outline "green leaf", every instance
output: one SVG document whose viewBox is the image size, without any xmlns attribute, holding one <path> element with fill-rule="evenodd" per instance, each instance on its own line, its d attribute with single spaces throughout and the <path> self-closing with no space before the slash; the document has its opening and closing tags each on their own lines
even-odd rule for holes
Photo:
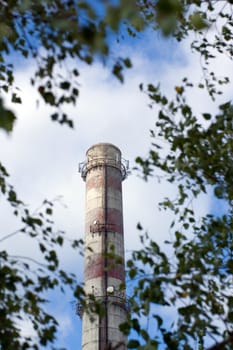
<svg viewBox="0 0 233 350">
<path fill-rule="evenodd" d="M 128 260 L 127 263 L 127 267 L 131 268 L 133 265 L 134 265 L 132 260 Z"/>
<path fill-rule="evenodd" d="M 122 84 L 124 80 L 122 72 L 123 68 L 121 64 L 118 62 L 113 66 L 112 72 L 120 81 Z"/>
<path fill-rule="evenodd" d="M 198 31 L 204 29 L 208 27 L 208 24 L 205 18 L 204 17 L 203 13 L 196 11 L 189 17 L 190 21 L 194 28 L 194 29 Z"/>
<path fill-rule="evenodd" d="M 131 340 L 129 341 L 127 347 L 128 345 L 128 349 L 135 349 L 139 347 L 140 345 L 139 341 L 135 340 Z"/>
<path fill-rule="evenodd" d="M 230 101 L 223 104 L 222 103 L 219 107 L 220 110 L 225 112 L 229 110 L 231 107 L 231 102 Z"/>
<path fill-rule="evenodd" d="M 11 190 L 10 189 L 8 196 L 9 194 L 8 200 L 12 202 L 17 202 L 17 196 L 15 191 Z"/>
<path fill-rule="evenodd" d="M 129 276 L 132 280 L 135 276 L 136 278 L 137 273 L 137 269 L 133 268 L 132 267 L 129 271 Z"/>
<path fill-rule="evenodd" d="M 127 58 L 123 60 L 124 64 L 127 68 L 131 68 L 132 67 L 132 63 L 130 59 L 128 58 Z"/>
<path fill-rule="evenodd" d="M 11 36 L 13 31 L 12 32 L 12 28 L 8 25 L 2 21 L 1 20 L 0 27 L 0 40 L 2 40 L 3 39 Z"/>
<path fill-rule="evenodd" d="M 79 76 L 79 73 L 77 69 L 73 69 L 73 72 L 74 76 L 77 76 L 75 77 Z"/>
<path fill-rule="evenodd" d="M 221 199 L 222 197 L 223 199 L 225 191 L 224 188 L 221 186 L 217 186 L 216 188 L 215 186 L 214 193 L 216 197 Z"/>
<path fill-rule="evenodd" d="M 46 214 L 51 215 L 52 215 L 53 211 L 51 208 L 46 208 Z"/>
<path fill-rule="evenodd" d="M 14 93 L 13 92 L 11 101 L 14 103 L 20 103 L 18 104 L 22 103 L 21 98 L 19 96 L 18 97 L 16 93 Z"/>
<path fill-rule="evenodd" d="M 145 341 L 149 341 L 150 338 L 148 332 L 146 330 L 142 329 L 140 332 L 140 334 Z"/>
<path fill-rule="evenodd" d="M 69 89 L 71 84 L 69 83 L 71 82 L 65 81 L 64 81 L 60 83 L 60 88 L 64 90 L 68 90 Z"/>
<path fill-rule="evenodd" d="M 4 130 L 4 131 L 8 133 L 12 132 L 15 120 L 16 120 L 16 118 L 15 114 L 11 111 L 5 108 L 3 104 L 1 97 L 0 99 L 0 128 Z"/>
<path fill-rule="evenodd" d="M 204 118 L 204 119 L 209 120 L 211 119 L 212 115 L 208 113 L 204 113 L 202 114 Z"/>
<path fill-rule="evenodd" d="M 47 250 L 44 244 L 40 243 L 39 242 L 39 246 L 40 250 L 42 253 L 46 251 Z"/>
<path fill-rule="evenodd" d="M 58 113 L 54 113 L 51 115 L 51 119 L 54 121 L 56 121 L 57 120 L 59 116 Z"/>
<path fill-rule="evenodd" d="M 53 93 L 51 92 L 45 92 L 44 94 L 43 92 L 43 97 L 46 103 L 50 104 L 51 105 L 55 105 L 55 97 Z"/>
<path fill-rule="evenodd" d="M 57 242 L 61 247 L 63 244 L 63 242 L 64 240 L 62 236 L 58 236 L 57 238 Z"/>
</svg>

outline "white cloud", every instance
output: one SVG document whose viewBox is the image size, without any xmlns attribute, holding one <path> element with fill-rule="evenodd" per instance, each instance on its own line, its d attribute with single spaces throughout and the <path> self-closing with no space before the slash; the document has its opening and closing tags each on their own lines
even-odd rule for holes
<svg viewBox="0 0 233 350">
<path fill-rule="evenodd" d="M 34 342 L 36 338 L 36 333 L 30 321 L 28 320 L 20 320 L 17 324 L 20 330 L 21 336 L 27 338 L 25 337 L 30 337 Z"/>
<path fill-rule="evenodd" d="M 191 75 L 198 81 L 202 73 L 196 56 L 191 57 L 187 56 L 187 46 L 183 45 L 176 48 L 174 42 L 166 43 L 161 39 L 149 33 L 143 37 L 145 50 L 139 51 L 137 46 L 131 47 L 121 46 L 121 50 L 133 58 L 135 67 L 126 74 L 125 84 L 121 85 L 99 62 L 92 66 L 81 68 L 80 89 L 81 96 L 75 108 L 67 108 L 68 113 L 75 121 L 75 130 L 71 130 L 51 122 L 48 117 L 50 113 L 49 109 L 42 105 L 37 109 L 35 103 L 37 95 L 30 86 L 28 77 L 33 69 L 29 66 L 25 66 L 23 70 L 17 72 L 17 79 L 22 91 L 23 105 L 17 107 L 18 120 L 13 133 L 9 139 L 1 132 L 0 137 L 1 146 L 0 158 L 9 170 L 12 181 L 19 193 L 25 201 L 35 207 L 45 198 L 51 199 L 59 195 L 63 195 L 67 208 L 56 209 L 56 221 L 71 237 L 82 238 L 84 233 L 85 186 L 78 171 L 78 163 L 84 160 L 86 150 L 93 144 L 99 142 L 111 142 L 122 150 L 123 157 L 130 160 L 130 167 L 134 167 L 134 158 L 139 155 L 146 155 L 150 147 L 149 130 L 155 126 L 156 110 L 152 110 L 147 107 L 149 101 L 147 97 L 139 91 L 138 85 L 142 82 L 146 83 L 151 82 L 156 85 L 160 80 L 166 92 L 171 92 L 184 76 Z M 133 173 L 123 184 L 125 234 L 126 251 L 138 247 L 136 225 L 139 220 L 146 230 L 160 243 L 170 238 L 169 232 L 170 216 L 166 213 L 159 212 L 158 203 L 166 196 L 175 192 L 172 186 L 151 180 L 147 184 Z M 75 253 L 71 254 L 69 249 L 65 248 L 62 252 L 64 264 L 81 275 L 82 271 L 81 258 Z M 28 255 L 31 248 L 19 238 L 6 242 L 6 246 L 13 251 L 18 250 Z M 198 112 L 209 107 L 209 99 L 195 91 L 192 95 L 193 104 Z M 2 207 L 5 220 L 2 224 L 6 232 L 8 227 L 10 232 L 14 229 L 8 207 Z M 61 320 L 65 336 L 71 327 L 70 319 L 67 315 Z M 208 198 L 204 198 L 199 205 L 200 213 L 207 211 L 210 205 Z M 229 73 L 229 65 L 218 61 L 214 68 L 217 72 L 222 66 L 225 74 Z M 226 97 L 231 94 L 227 90 Z"/>
</svg>

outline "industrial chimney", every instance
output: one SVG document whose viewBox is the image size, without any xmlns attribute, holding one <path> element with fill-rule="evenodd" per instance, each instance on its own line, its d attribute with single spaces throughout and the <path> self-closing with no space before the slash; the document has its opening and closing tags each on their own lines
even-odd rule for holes
<svg viewBox="0 0 233 350">
<path fill-rule="evenodd" d="M 124 286 L 125 282 L 124 249 L 123 223 L 122 206 L 122 181 L 127 177 L 128 163 L 121 158 L 121 151 L 114 145 L 107 143 L 99 143 L 89 148 L 86 154 L 86 162 L 80 164 L 80 170 L 82 177 L 86 183 L 86 203 L 85 236 L 84 275 L 84 288 L 87 295 L 94 295 L 95 299 L 100 302 L 104 312 L 99 315 L 92 315 L 93 319 L 90 318 L 90 314 L 84 310 L 82 313 L 82 350 L 106 350 L 114 347 L 119 350 L 126 350 L 126 338 L 119 329 L 119 325 L 125 321 L 128 309 Z M 89 298 L 89 303 L 93 302 L 90 297 Z"/>
</svg>

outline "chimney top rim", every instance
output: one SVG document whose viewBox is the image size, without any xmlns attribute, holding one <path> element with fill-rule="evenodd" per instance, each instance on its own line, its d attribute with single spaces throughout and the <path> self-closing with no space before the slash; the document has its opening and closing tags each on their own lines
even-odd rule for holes
<svg viewBox="0 0 233 350">
<path fill-rule="evenodd" d="M 105 142 L 102 142 L 94 144 L 87 149 L 86 154 L 87 156 L 88 154 L 88 152 L 93 148 L 100 147 L 102 146 L 115 148 L 118 152 L 120 152 L 121 155 L 121 151 L 120 148 L 111 143 Z"/>
</svg>

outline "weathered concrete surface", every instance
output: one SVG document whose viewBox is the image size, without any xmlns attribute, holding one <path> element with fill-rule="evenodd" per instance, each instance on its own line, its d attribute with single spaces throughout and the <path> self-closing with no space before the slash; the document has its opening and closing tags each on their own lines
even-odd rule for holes
<svg viewBox="0 0 233 350">
<path fill-rule="evenodd" d="M 120 341 L 122 345 L 118 350 L 126 350 L 126 339 L 120 331 L 118 327 L 125 319 L 127 314 L 125 292 L 121 287 L 125 282 L 123 223 L 122 208 L 122 187 L 121 185 L 123 177 L 121 159 L 121 153 L 118 148 L 110 144 L 98 144 L 91 147 L 87 152 L 87 162 L 85 166 L 86 196 L 85 250 L 85 265 L 84 269 L 85 287 L 86 294 L 93 294 L 101 303 L 105 310 L 105 316 L 93 315 L 95 322 L 90 321 L 90 316 L 84 311 L 83 318 L 82 343 L 82 350 L 104 350 L 108 344 L 117 345 Z"/>
</svg>

